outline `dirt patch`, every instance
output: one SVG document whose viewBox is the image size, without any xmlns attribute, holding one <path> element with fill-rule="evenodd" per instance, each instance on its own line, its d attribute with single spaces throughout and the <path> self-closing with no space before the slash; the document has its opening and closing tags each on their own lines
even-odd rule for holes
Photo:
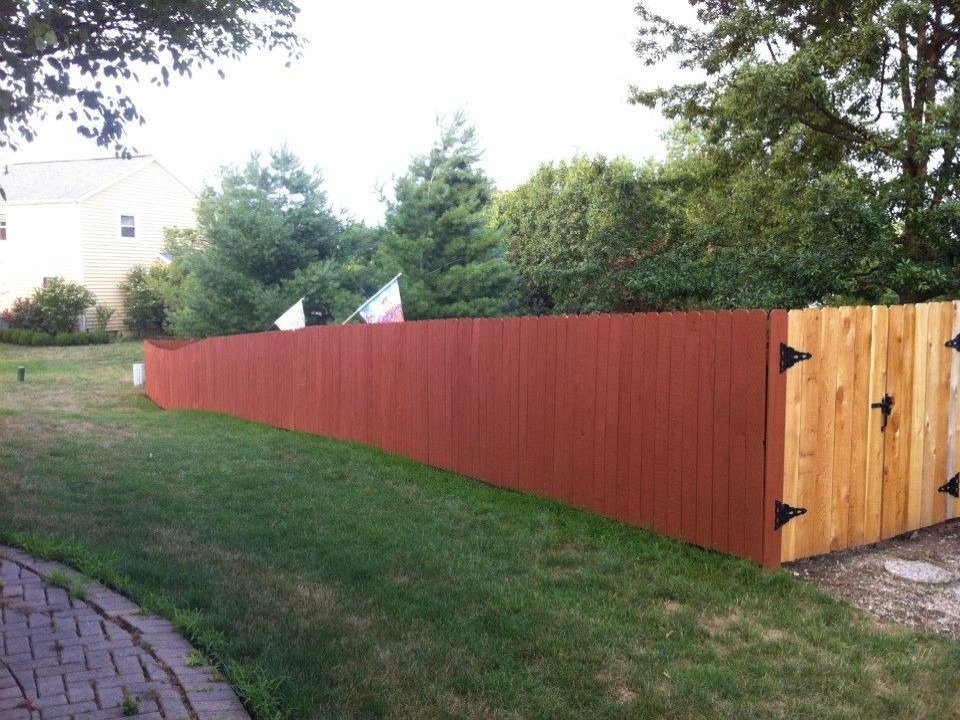
<svg viewBox="0 0 960 720">
<path fill-rule="evenodd" d="M 880 625 L 893 624 L 928 630 L 960 640 L 960 579 L 938 584 L 911 581 L 893 574 L 884 565 L 892 559 L 930 563 L 960 577 L 960 519 L 939 526 L 928 528 L 870 546 L 848 550 L 799 561 L 786 566 L 798 577 L 813 582 L 832 595 L 848 601 L 871 615 Z"/>
<path fill-rule="evenodd" d="M 741 617 L 738 611 L 734 611 L 723 615 L 713 615 L 700 619 L 699 623 L 703 630 L 713 637 L 723 634 L 740 621 Z"/>
</svg>

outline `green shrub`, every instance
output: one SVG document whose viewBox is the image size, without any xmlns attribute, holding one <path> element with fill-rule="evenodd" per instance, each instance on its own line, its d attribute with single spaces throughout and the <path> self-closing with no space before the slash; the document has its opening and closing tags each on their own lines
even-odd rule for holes
<svg viewBox="0 0 960 720">
<path fill-rule="evenodd" d="M 0 316 L 12 328 L 35 330 L 42 330 L 44 326 L 44 312 L 39 303 L 32 297 L 21 297 L 14 301 L 11 307 Z"/>
<path fill-rule="evenodd" d="M 47 280 L 43 286 L 35 291 L 33 298 L 43 310 L 43 330 L 51 334 L 72 332 L 76 330 L 79 319 L 89 307 L 95 303 L 95 297 L 92 292 L 82 285 L 65 281 L 62 277 L 55 277 Z"/>
<path fill-rule="evenodd" d="M 162 289 L 167 279 L 168 269 L 160 264 L 149 267 L 139 266 L 133 267 L 119 287 L 122 296 L 126 326 L 137 335 L 143 337 L 150 337 L 164 334 L 167 328 L 167 309 Z"/>
<path fill-rule="evenodd" d="M 109 306 L 98 304 L 95 309 L 97 330 L 104 333 L 107 329 L 107 326 L 110 320 L 116 312 L 116 308 Z"/>
<path fill-rule="evenodd" d="M 62 332 L 53 334 L 18 328 L 0 329 L 0 342 L 24 346 L 63 346 L 101 344 L 107 344 L 110 340 L 110 334 L 102 331 L 86 332 Z"/>
</svg>

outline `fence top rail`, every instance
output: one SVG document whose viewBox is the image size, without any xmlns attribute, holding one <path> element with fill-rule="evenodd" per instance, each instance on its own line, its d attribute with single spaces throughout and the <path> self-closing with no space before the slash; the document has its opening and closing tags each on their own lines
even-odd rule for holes
<svg viewBox="0 0 960 720">
<path fill-rule="evenodd" d="M 552 321 L 588 321 L 593 318 L 610 318 L 689 315 L 690 316 L 735 316 L 754 315 L 762 313 L 769 318 L 773 312 L 797 312 L 818 311 L 826 309 L 840 310 L 852 307 L 883 307 L 881 306 L 811 306 L 803 308 L 781 309 L 740 308 L 732 309 L 704 309 L 655 311 L 635 313 L 595 313 L 522 316 L 445 318 L 404 321 L 403 326 L 436 325 L 454 323 L 469 323 L 483 325 L 493 323 Z M 157 340 L 147 340 L 146 343 L 162 350 L 178 350 L 195 343 L 215 340 L 249 338 L 280 333 L 285 337 L 302 333 L 383 332 L 384 325 L 374 324 L 358 324 L 346 325 L 333 324 L 312 326 L 290 331 L 270 330 L 257 332 L 215 336 L 199 339 Z M 904 304 L 904 307 L 937 303 Z M 938 302 L 959 302 L 947 300 Z"/>
</svg>

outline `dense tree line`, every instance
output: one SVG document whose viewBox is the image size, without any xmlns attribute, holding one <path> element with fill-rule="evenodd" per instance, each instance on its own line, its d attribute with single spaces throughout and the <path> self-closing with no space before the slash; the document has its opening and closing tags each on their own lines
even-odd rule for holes
<svg viewBox="0 0 960 720">
<path fill-rule="evenodd" d="M 625 158 L 575 157 L 544 164 L 517 188 L 498 194 L 485 173 L 473 128 L 459 114 L 442 123 L 438 138 L 394 183 L 382 226 L 368 227 L 330 210 L 321 177 L 284 149 L 229 171 L 200 197 L 197 228 L 170 234 L 170 266 L 138 269 L 124 286 L 129 324 L 139 332 L 202 335 L 265 329 L 292 302 L 303 296 L 310 324 L 341 320 L 383 282 L 400 271 L 408 319 L 524 313 L 623 311 L 675 308 L 764 307 L 849 302 L 892 303 L 956 297 L 960 294 L 960 155 L 960 18 L 954 3 L 938 0 L 836 0 L 690 0 L 697 20 L 687 25 L 638 5 L 637 55 L 651 68 L 667 61 L 691 72 L 689 82 L 632 90 L 633 102 L 658 109 L 674 122 L 666 160 L 639 164 Z M 95 78 L 133 80 L 132 62 L 156 70 L 155 83 L 261 46 L 297 55 L 301 43 L 292 30 L 297 8 L 286 0 L 222 3 L 212 10 L 201 3 L 179 2 L 147 9 L 78 0 L 37 6 L 15 2 L 1 18 L 10 45 L 0 60 L 10 82 L 0 93 L 0 146 L 32 138 L 32 121 L 47 108 L 59 106 L 85 134 L 124 153 L 123 127 L 140 118 L 125 88 Z"/>
</svg>

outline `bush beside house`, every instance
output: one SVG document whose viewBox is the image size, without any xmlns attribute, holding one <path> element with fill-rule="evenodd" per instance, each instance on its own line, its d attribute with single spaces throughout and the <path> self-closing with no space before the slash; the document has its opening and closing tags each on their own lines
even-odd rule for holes
<svg viewBox="0 0 960 720">
<path fill-rule="evenodd" d="M 16 345 L 29 346 L 67 346 L 105 344 L 110 341 L 110 333 L 103 331 L 79 332 L 64 332 L 55 334 L 16 328 L 0 329 L 0 342 Z"/>
<path fill-rule="evenodd" d="M 0 331 L 0 342 L 22 345 L 36 346 L 100 344 L 109 342 L 110 336 L 100 328 L 95 332 L 78 332 L 79 318 L 95 303 L 95 297 L 91 291 L 82 285 L 66 281 L 62 278 L 56 277 L 48 280 L 42 288 L 37 288 L 31 296 L 17 299 L 1 317 L 8 327 Z"/>
<path fill-rule="evenodd" d="M 125 326 L 138 337 L 154 337 L 166 334 L 168 330 L 167 305 L 164 295 L 164 286 L 168 281 L 169 269 L 163 265 L 155 264 L 149 267 L 136 266 L 129 272 L 119 288 L 123 303 Z"/>
</svg>

